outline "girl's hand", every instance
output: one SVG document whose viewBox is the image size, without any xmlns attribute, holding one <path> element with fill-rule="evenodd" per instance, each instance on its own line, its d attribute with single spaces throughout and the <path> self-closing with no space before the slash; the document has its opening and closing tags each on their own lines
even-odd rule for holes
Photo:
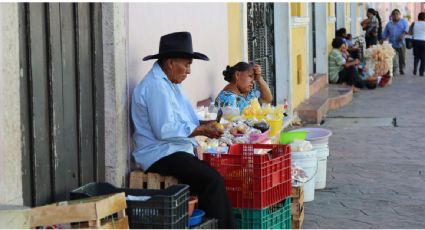
<svg viewBox="0 0 425 230">
<path fill-rule="evenodd" d="M 259 64 L 255 64 L 253 68 L 254 74 L 254 80 L 256 81 L 260 79 L 261 77 L 261 66 Z"/>
</svg>

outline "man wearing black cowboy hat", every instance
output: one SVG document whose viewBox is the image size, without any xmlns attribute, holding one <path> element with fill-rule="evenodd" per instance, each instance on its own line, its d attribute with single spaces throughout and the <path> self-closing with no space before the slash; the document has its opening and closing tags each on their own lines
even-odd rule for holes
<svg viewBox="0 0 425 230">
<path fill-rule="evenodd" d="M 135 128 L 134 138 L 135 146 L 133 153 L 136 162 L 140 164 L 145 172 L 154 172 L 163 175 L 176 177 L 181 183 L 190 185 L 191 192 L 197 195 L 199 200 L 199 208 L 205 211 L 207 216 L 219 219 L 219 228 L 234 228 L 234 219 L 225 188 L 223 179 L 217 171 L 204 162 L 195 157 L 193 149 L 197 145 L 193 137 L 200 135 L 218 139 L 223 133 L 215 126 L 215 122 L 209 122 L 199 121 L 189 101 L 183 94 L 180 85 L 191 71 L 190 67 L 193 59 L 209 60 L 207 56 L 201 53 L 193 52 L 191 34 L 187 32 L 178 32 L 162 36 L 160 40 L 159 54 L 146 56 L 143 60 L 158 59 L 142 81 L 135 88 L 132 97 L 131 114 Z"/>
</svg>

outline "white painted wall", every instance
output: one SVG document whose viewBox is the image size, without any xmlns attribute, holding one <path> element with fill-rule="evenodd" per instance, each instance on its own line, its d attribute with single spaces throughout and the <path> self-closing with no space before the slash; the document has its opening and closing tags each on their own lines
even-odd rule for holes
<svg viewBox="0 0 425 230">
<path fill-rule="evenodd" d="M 336 5 L 336 17 L 337 21 L 336 22 L 336 26 L 335 30 L 337 30 L 343 27 L 345 27 L 345 21 L 346 17 L 345 12 L 345 3 L 343 2 L 337 2 Z"/>
<path fill-rule="evenodd" d="M 350 15 L 351 19 L 350 26 L 350 32 L 352 35 L 352 37 L 355 37 L 359 35 L 358 32 L 359 23 L 357 15 L 357 2 L 352 2 L 354 3 L 350 3 Z"/>
<path fill-rule="evenodd" d="M 140 81 L 153 65 L 154 61 L 141 61 L 144 56 L 158 53 L 159 41 L 161 36 L 169 33 L 181 31 L 191 31 L 194 51 L 200 52 L 205 54 L 211 59 L 208 61 L 194 60 L 191 68 L 192 72 L 189 76 L 182 84 L 184 92 L 194 106 L 200 100 L 210 97 L 215 98 L 220 90 L 224 87 L 226 83 L 222 74 L 228 62 L 228 37 L 227 14 L 227 3 L 128 3 L 128 56 L 129 91 L 130 96 L 136 84 Z"/>
<path fill-rule="evenodd" d="M 290 10 L 289 3 L 283 3 L 279 2 L 274 4 L 274 11 L 275 33 L 275 41 L 276 83 L 276 103 L 279 104 L 283 103 L 285 98 L 291 101 L 292 90 L 291 65 L 291 59 L 289 58 L 291 53 L 291 39 L 290 14 Z M 292 105 L 290 105 L 289 111 L 293 111 Z"/>
<path fill-rule="evenodd" d="M 327 40 L 328 20 L 327 3 L 323 3 L 315 2 L 315 12 L 316 34 L 316 73 L 328 73 L 328 53 Z"/>
<path fill-rule="evenodd" d="M 122 3 L 102 3 L 102 10 L 103 51 L 104 74 L 105 114 L 105 178 L 107 182 L 119 187 L 124 187 L 129 155 L 129 140 L 130 138 L 128 130 L 129 113 L 127 85 L 127 77 L 126 42 L 127 29 L 126 24 L 126 5 Z"/>
<path fill-rule="evenodd" d="M 313 14 L 313 3 L 309 2 L 311 3 L 307 3 L 307 10 L 309 18 L 310 16 L 310 21 L 308 26 L 309 34 L 308 41 L 309 39 L 309 48 L 308 50 L 309 54 L 307 58 L 308 58 L 309 63 L 309 67 L 308 71 L 309 75 L 314 74 L 314 66 L 313 45 L 313 39 L 314 41 L 313 34 L 313 23 L 315 23 L 315 20 L 312 18 Z M 317 4 L 316 2 L 315 4 Z"/>
<path fill-rule="evenodd" d="M 23 203 L 22 190 L 22 171 L 21 132 L 20 99 L 19 43 L 19 35 L 18 31 L 19 27 L 18 21 L 18 3 L 2 3 L 0 6 L 0 204 L 15 204 L 20 205 Z"/>
</svg>

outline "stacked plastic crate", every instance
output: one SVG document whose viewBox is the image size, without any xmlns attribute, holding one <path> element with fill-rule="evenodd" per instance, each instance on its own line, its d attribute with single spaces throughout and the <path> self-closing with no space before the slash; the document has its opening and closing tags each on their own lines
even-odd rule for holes
<svg viewBox="0 0 425 230">
<path fill-rule="evenodd" d="M 165 189 L 135 189 L 117 188 L 110 184 L 98 182 L 99 183 L 90 183 L 71 192 L 70 196 L 72 200 L 108 194 L 124 192 L 127 205 L 126 212 L 129 220 L 128 222 L 130 228 L 167 229 L 183 229 L 187 227 L 188 221 L 188 212 L 189 186 L 183 184 L 173 185 Z"/>
<path fill-rule="evenodd" d="M 238 144 L 230 146 L 229 153 L 227 154 L 216 155 L 207 153 L 204 154 L 204 159 L 223 176 L 227 192 L 232 205 L 236 221 L 236 227 L 244 229 L 291 229 L 291 223 L 291 167 L 290 148 L 288 145 L 250 144 Z"/>
</svg>

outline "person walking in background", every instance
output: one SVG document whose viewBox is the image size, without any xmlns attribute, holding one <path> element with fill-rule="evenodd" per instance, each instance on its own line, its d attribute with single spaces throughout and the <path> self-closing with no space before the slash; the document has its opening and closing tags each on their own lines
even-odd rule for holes
<svg viewBox="0 0 425 230">
<path fill-rule="evenodd" d="M 401 18 L 401 14 L 398 9 L 394 9 L 391 14 L 392 21 L 388 22 L 384 30 L 382 39 L 384 40 L 388 39 L 392 46 L 396 52 L 393 61 L 393 73 L 397 72 L 396 71 L 398 66 L 400 75 L 404 75 L 405 61 L 405 54 L 406 50 L 404 41 L 404 37 L 408 34 L 409 30 L 408 22 L 405 19 Z"/>
<path fill-rule="evenodd" d="M 363 20 L 361 24 L 362 27 L 365 32 L 366 48 L 368 48 L 372 45 L 376 45 L 381 37 L 382 29 L 381 20 L 378 12 L 373 9 L 374 8 L 369 8 L 367 11 L 367 19 Z"/>
<path fill-rule="evenodd" d="M 413 39 L 413 45 L 414 63 L 414 67 L 413 74 L 416 76 L 419 63 L 420 63 L 419 74 L 419 76 L 423 77 L 424 76 L 425 66 L 425 12 L 422 12 L 418 14 L 418 21 L 412 23 L 410 30 L 410 34 L 412 35 Z"/>
</svg>

